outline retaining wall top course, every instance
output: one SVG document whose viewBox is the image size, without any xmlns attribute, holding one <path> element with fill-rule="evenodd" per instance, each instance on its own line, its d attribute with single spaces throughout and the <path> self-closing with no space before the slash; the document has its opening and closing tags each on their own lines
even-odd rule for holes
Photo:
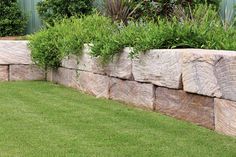
<svg viewBox="0 0 236 157">
<path fill-rule="evenodd" d="M 0 40 L 0 65 L 19 64 L 32 64 L 31 58 L 30 55 L 30 51 L 27 46 L 28 42 L 29 41 L 18 41 L 4 40 Z"/>
</svg>

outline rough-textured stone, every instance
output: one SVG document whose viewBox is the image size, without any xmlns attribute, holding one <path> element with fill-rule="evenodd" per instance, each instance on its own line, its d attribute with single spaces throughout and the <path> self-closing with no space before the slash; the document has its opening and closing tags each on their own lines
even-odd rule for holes
<svg viewBox="0 0 236 157">
<path fill-rule="evenodd" d="M 154 87 L 152 84 L 140 83 L 133 81 L 126 81 L 114 78 L 112 78 L 110 84 L 110 98 L 116 100 L 135 105 L 139 107 L 151 109 L 153 109 L 154 91 Z"/>
<path fill-rule="evenodd" d="M 0 81 L 8 81 L 8 66 L 0 65 Z"/>
<path fill-rule="evenodd" d="M 44 70 L 39 69 L 37 66 L 33 65 L 10 65 L 9 76 L 10 81 L 27 80 L 45 80 L 45 75 Z"/>
<path fill-rule="evenodd" d="M 120 53 L 114 56 L 112 61 L 109 63 L 107 68 L 106 69 L 106 73 L 110 76 L 111 76 L 123 79 L 131 79 L 132 77 L 132 60 L 129 56 L 129 53 L 133 50 L 130 48 L 125 48 L 122 53 Z"/>
<path fill-rule="evenodd" d="M 220 90 L 222 94 L 222 98 L 236 101 L 236 53 L 233 53 L 231 57 L 231 55 L 225 55 L 219 59 L 215 66 L 215 75 L 217 79 L 217 82 L 220 88 Z M 230 53 L 229 51 L 228 53 Z"/>
<path fill-rule="evenodd" d="M 51 76 L 52 81 L 55 83 L 56 83 L 69 87 L 77 88 L 78 87 L 77 84 L 77 74 L 76 70 L 64 68 L 58 68 L 57 70 L 53 70 L 52 74 L 51 75 L 49 71 L 49 75 L 48 78 L 49 80 Z"/>
<path fill-rule="evenodd" d="M 216 131 L 222 133 L 233 136 L 236 136 L 236 102 L 220 99 L 215 98 L 215 127 Z"/>
<path fill-rule="evenodd" d="M 79 57 L 78 62 L 78 69 L 82 71 L 93 72 L 91 73 L 100 74 L 105 74 L 105 69 L 103 65 L 101 63 L 99 58 L 97 57 L 92 57 L 90 54 L 91 50 L 91 46 L 89 45 L 84 45 L 84 47 L 82 55 Z"/>
<path fill-rule="evenodd" d="M 30 51 L 27 46 L 28 42 L 29 41 L 16 41 L 0 40 L 0 64 L 6 64 L 4 65 L 11 64 L 32 64 L 31 58 L 30 55 Z"/>
<path fill-rule="evenodd" d="M 46 75 L 46 80 L 50 82 L 53 82 L 53 69 L 49 69 L 46 74 L 47 76 Z"/>
<path fill-rule="evenodd" d="M 156 90 L 155 109 L 156 111 L 181 119 L 192 122 L 205 127 L 212 129 L 214 129 L 214 99 L 212 98 L 187 93 L 181 90 L 176 90 L 158 87 Z"/>
<path fill-rule="evenodd" d="M 133 60 L 133 68 L 132 73 L 133 71 L 134 78 L 136 81 L 145 82 L 149 82 L 154 84 L 160 86 L 177 89 L 182 88 L 181 79 L 181 64 L 182 62 L 181 51 L 177 50 L 151 50 L 146 53 L 141 55 L 137 58 Z"/>
<path fill-rule="evenodd" d="M 96 96 L 96 97 L 100 97 L 109 98 L 109 81 L 111 79 L 107 76 L 91 73 L 90 72 L 78 71 L 78 79 L 77 84 L 78 82 L 78 88 L 83 91 Z"/>
<path fill-rule="evenodd" d="M 232 100 L 236 100 L 236 52 L 221 51 L 205 50 L 184 50 L 183 57 L 183 80 L 184 90 L 188 92 L 195 93 L 208 96 L 221 98 L 221 97 Z"/>
<path fill-rule="evenodd" d="M 68 68 L 71 69 L 77 69 L 78 63 L 78 56 L 74 55 L 70 55 L 66 57 L 62 60 L 62 67 Z"/>
</svg>

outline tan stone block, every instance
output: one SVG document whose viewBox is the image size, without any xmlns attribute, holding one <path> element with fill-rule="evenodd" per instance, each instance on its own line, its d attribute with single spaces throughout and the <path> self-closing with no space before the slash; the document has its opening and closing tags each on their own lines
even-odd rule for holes
<svg viewBox="0 0 236 157">
<path fill-rule="evenodd" d="M 0 81 L 8 81 L 8 66 L 0 65 Z"/>
<path fill-rule="evenodd" d="M 78 68 L 76 69 L 83 71 L 91 72 L 97 74 L 105 74 L 105 68 L 101 62 L 102 61 L 98 58 L 100 57 L 94 57 L 90 54 L 91 52 L 91 45 L 86 44 L 84 47 L 83 51 L 81 56 L 79 56 L 78 63 Z"/>
<path fill-rule="evenodd" d="M 14 81 L 29 80 L 45 80 L 45 74 L 44 70 L 43 70 L 39 68 L 35 65 L 10 65 L 9 75 L 10 79 L 10 81 Z"/>
<path fill-rule="evenodd" d="M 196 124 L 212 129 L 214 129 L 214 102 L 213 98 L 197 95 L 187 93 L 181 90 L 176 90 L 158 87 L 156 90 L 155 109 L 157 111 L 173 117 L 195 123 Z"/>
<path fill-rule="evenodd" d="M 53 70 L 52 75 L 51 73 L 51 77 L 49 72 L 48 80 L 49 78 L 50 80 L 50 76 L 51 78 L 54 83 L 56 83 L 69 87 L 76 88 L 78 87 L 77 82 L 77 74 L 76 70 L 72 69 L 62 68 L 63 67 L 56 69 L 58 70 Z"/>
<path fill-rule="evenodd" d="M 234 136 L 236 137 L 236 102 L 220 99 L 215 98 L 215 127 L 216 131 L 221 133 L 229 135 Z"/>
<path fill-rule="evenodd" d="M 182 63 L 182 57 L 181 51 L 177 50 L 151 50 L 147 52 L 138 56 L 138 58 L 134 59 L 133 60 L 133 70 L 132 70 L 134 77 L 135 80 L 141 82 L 146 82 L 156 84 L 154 85 L 165 87 L 177 89 L 182 88 L 182 83 L 181 79 L 182 69 L 181 65 Z"/>
<path fill-rule="evenodd" d="M 184 50 L 187 51 L 183 53 L 183 80 L 184 90 L 188 92 L 214 97 L 223 98 L 236 101 L 236 52 L 208 50 L 199 50 Z"/>
<path fill-rule="evenodd" d="M 62 67 L 72 69 L 77 69 L 78 63 L 78 56 L 74 55 L 70 55 L 66 57 L 62 60 Z"/>
<path fill-rule="evenodd" d="M 140 83 L 133 81 L 126 81 L 114 78 L 111 79 L 110 88 L 110 97 L 111 99 L 120 101 L 140 107 L 144 108 L 153 109 L 154 93 L 154 87 L 152 84 Z"/>
<path fill-rule="evenodd" d="M 112 60 L 108 65 L 106 68 L 106 71 L 107 75 L 114 77 L 115 77 L 123 79 L 131 79 L 132 77 L 132 60 L 129 56 L 129 55 L 132 50 L 131 48 L 125 48 L 122 52 L 114 56 Z"/>
<path fill-rule="evenodd" d="M 8 65 L 9 64 L 32 64 L 30 53 L 30 51 L 27 45 L 28 43 L 28 41 L 23 41 L 5 40 L 0 40 L 0 64 Z"/>
<path fill-rule="evenodd" d="M 78 81 L 77 79 L 78 87 L 79 89 L 90 94 L 94 95 L 99 98 L 100 97 L 109 98 L 109 83 L 110 78 L 108 76 L 91 73 L 90 72 L 78 71 Z"/>
</svg>

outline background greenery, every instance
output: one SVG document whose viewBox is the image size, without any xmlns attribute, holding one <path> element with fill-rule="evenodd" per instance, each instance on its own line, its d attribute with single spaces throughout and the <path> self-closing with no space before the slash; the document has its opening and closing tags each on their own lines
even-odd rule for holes
<svg viewBox="0 0 236 157">
<path fill-rule="evenodd" d="M 93 0 L 45 0 L 43 1 L 38 3 L 38 11 L 43 21 L 49 24 L 53 24 L 54 22 L 55 21 L 60 20 L 64 18 L 68 18 L 72 16 L 78 16 L 84 14 L 89 14 L 92 10 L 92 4 Z"/>
<path fill-rule="evenodd" d="M 0 37 L 3 36 L 14 36 L 23 35 L 27 22 L 27 20 L 20 9 L 19 5 L 16 0 L 1 0 L 0 3 Z"/>
</svg>

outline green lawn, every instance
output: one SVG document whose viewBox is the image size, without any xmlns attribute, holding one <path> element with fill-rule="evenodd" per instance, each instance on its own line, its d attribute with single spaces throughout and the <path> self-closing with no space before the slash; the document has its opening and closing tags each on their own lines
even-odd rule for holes
<svg viewBox="0 0 236 157">
<path fill-rule="evenodd" d="M 156 113 L 128 107 L 120 103 L 108 100 L 98 99 L 68 88 L 43 82 L 15 82 L 13 83 L 0 83 L 0 157 L 71 157 L 86 156 L 91 157 L 95 156 L 108 157 L 152 157 L 150 156 L 159 157 L 196 157 L 236 157 L 236 138 L 227 137 L 201 127 L 196 126 L 189 123 L 176 120 Z"/>
</svg>

